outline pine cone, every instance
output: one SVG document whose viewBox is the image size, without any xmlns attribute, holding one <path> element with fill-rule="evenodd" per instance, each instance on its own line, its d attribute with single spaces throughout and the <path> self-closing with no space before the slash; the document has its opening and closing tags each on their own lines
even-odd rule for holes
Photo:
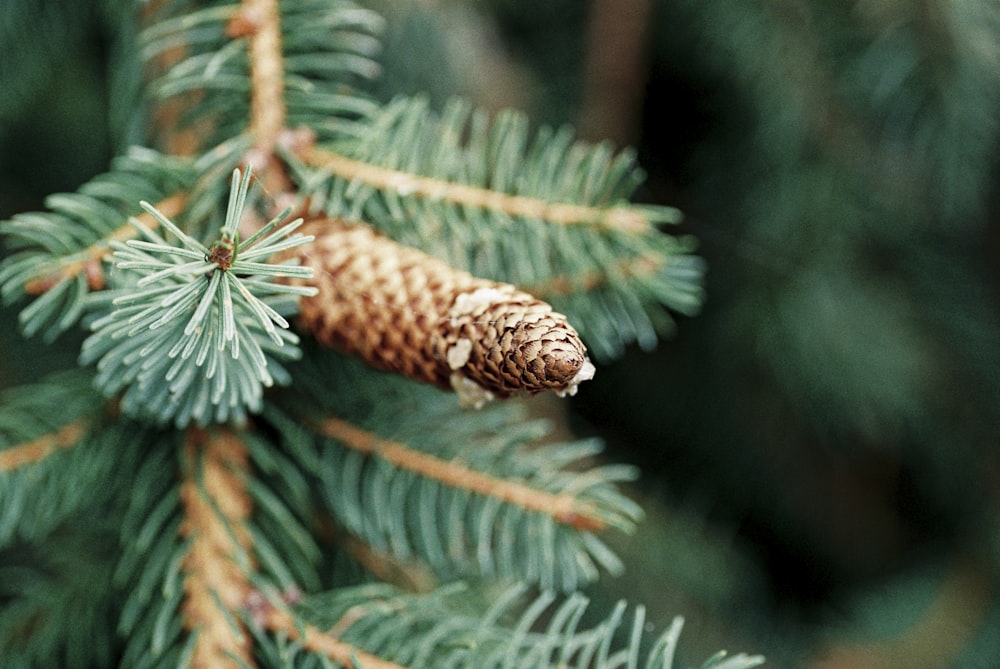
<svg viewBox="0 0 1000 669">
<path fill-rule="evenodd" d="M 493 396 L 506 397 L 515 392 L 536 393 L 545 390 L 574 394 L 579 383 L 593 377 L 594 368 L 576 331 L 546 303 L 511 285 L 480 279 L 410 247 L 403 246 L 379 234 L 365 225 L 325 219 L 308 222 L 300 232 L 317 237 L 313 243 L 287 253 L 314 269 L 313 278 L 294 282 L 319 287 L 318 295 L 300 300 L 301 323 L 320 343 L 357 355 L 377 367 L 396 371 L 414 379 L 456 389 L 465 401 L 478 406 Z"/>
</svg>

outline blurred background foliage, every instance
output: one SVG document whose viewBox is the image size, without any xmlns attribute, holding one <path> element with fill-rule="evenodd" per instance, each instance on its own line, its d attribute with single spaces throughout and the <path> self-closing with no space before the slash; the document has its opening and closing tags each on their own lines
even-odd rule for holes
<svg viewBox="0 0 1000 669">
<path fill-rule="evenodd" d="M 654 352 L 633 351 L 582 388 L 567 419 L 576 432 L 602 434 L 614 459 L 638 463 L 645 473 L 635 491 L 650 515 L 638 534 L 620 542 L 629 573 L 601 583 L 594 595 L 646 602 L 659 629 L 678 611 L 687 617 L 685 644 L 694 657 L 724 646 L 767 654 L 771 666 L 835 669 L 1000 667 L 1000 372 L 998 174 L 1000 119 L 1000 5 L 994 0 L 475 0 L 371 0 L 388 18 L 381 96 L 425 90 L 437 106 L 456 93 L 491 108 L 517 106 L 545 124 L 574 123 L 586 138 L 636 146 L 649 177 L 640 199 L 681 206 L 710 266 L 708 306 Z M 42 206 L 45 194 L 72 189 L 107 167 L 115 140 L 108 66 L 115 30 L 98 3 L 65 1 L 66 12 L 39 2 L 38 30 L 0 47 L 0 218 Z M 24 381 L 69 361 L 15 335 L 15 310 L 0 311 L 0 386 Z"/>
</svg>

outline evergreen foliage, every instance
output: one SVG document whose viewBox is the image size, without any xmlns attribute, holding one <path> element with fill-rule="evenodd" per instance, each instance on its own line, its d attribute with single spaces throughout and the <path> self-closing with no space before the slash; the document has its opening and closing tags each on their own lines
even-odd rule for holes
<svg viewBox="0 0 1000 669">
<path fill-rule="evenodd" d="M 238 229 L 250 183 L 250 169 L 241 177 L 238 168 L 233 175 L 230 201 L 219 239 L 209 248 L 190 237 L 146 201 L 139 204 L 184 245 L 173 247 L 155 232 L 133 218 L 133 224 L 148 241 L 112 242 L 117 269 L 140 273 L 141 279 L 110 288 L 118 294 L 111 302 L 117 309 L 93 323 L 94 335 L 84 342 L 81 359 L 86 364 L 99 359 L 96 383 L 108 397 L 128 387 L 122 398 L 122 408 L 128 414 L 147 415 L 160 424 L 172 419 L 179 428 L 193 420 L 197 424 L 245 419 L 244 407 L 258 413 L 262 404 L 262 388 L 278 381 L 288 383 L 287 374 L 274 358 L 295 358 L 297 337 L 286 331 L 290 325 L 272 305 L 275 297 L 315 294 L 315 289 L 270 283 L 274 277 L 309 277 L 311 269 L 252 262 L 312 240 L 293 232 L 302 222 L 301 218 L 272 233 L 287 212 L 278 216 L 247 239 L 240 241 Z"/>
<path fill-rule="evenodd" d="M 541 128 L 532 138 L 527 117 L 509 109 L 492 118 L 461 100 L 450 100 L 438 115 L 423 98 L 395 98 L 369 122 L 361 135 L 333 144 L 337 153 L 358 163 L 325 161 L 322 154 L 315 157 L 316 167 L 301 166 L 303 181 L 317 189 L 311 207 L 331 215 L 365 219 L 392 237 L 426 251 L 476 275 L 528 286 L 572 317 L 598 358 L 607 359 L 620 355 L 625 345 L 636 342 L 648 350 L 673 327 L 665 307 L 693 315 L 702 301 L 699 278 L 704 270 L 690 239 L 665 236 L 656 227 L 679 222 L 679 212 L 669 207 L 631 204 L 627 201 L 644 178 L 631 151 L 615 153 L 608 144 L 591 145 L 575 140 L 571 128 Z M 356 179 L 344 179 L 337 168 L 355 173 Z M 574 203 L 570 207 L 544 203 Z"/>
<path fill-rule="evenodd" d="M 290 325 L 296 298 L 316 292 L 286 280 L 309 279 L 310 270 L 269 257 L 310 242 L 286 216 L 349 218 L 483 276 L 526 286 L 550 298 L 577 324 L 598 358 L 609 359 L 633 341 L 647 348 L 673 327 L 667 309 L 693 314 L 700 302 L 701 265 L 690 242 L 658 229 L 679 219 L 674 209 L 628 202 L 642 178 L 631 153 L 579 142 L 569 130 L 539 130 L 531 140 L 525 117 L 510 112 L 492 118 L 459 101 L 434 114 L 421 98 L 401 97 L 384 104 L 369 93 L 382 21 L 376 13 L 344 0 L 248 0 L 239 4 L 168 2 L 100 4 L 109 24 L 124 27 L 113 50 L 116 141 L 134 142 L 104 173 L 70 194 L 49 197 L 45 213 L 21 214 L 0 225 L 7 256 L 0 267 L 0 289 L 6 306 L 18 306 L 22 334 L 51 341 L 80 326 L 91 332 L 82 345 L 79 367 L 9 391 L 0 407 L 0 646 L 9 666 L 542 667 L 673 667 L 680 621 L 651 642 L 643 610 L 620 603 L 591 623 L 581 587 L 623 564 L 598 533 L 633 530 L 642 512 L 618 487 L 636 475 L 631 467 L 595 464 L 596 442 L 540 443 L 551 429 L 513 405 L 463 412 L 451 394 L 385 375 L 300 340 Z M 38 18 L 33 2 L 5 2 L 3 36 L 29 33 Z M 719 653 L 703 669 L 747 669 L 763 658 Z"/>
<path fill-rule="evenodd" d="M 104 288 L 104 259 L 106 243 L 114 238 L 122 221 L 140 210 L 139 202 L 134 199 L 136 193 L 142 193 L 140 200 L 160 201 L 190 184 L 191 171 L 183 162 L 148 149 L 137 147 L 115 161 L 110 172 L 97 177 L 80 188 L 77 193 L 52 195 L 45 202 L 50 211 L 18 214 L 3 226 L 6 245 L 12 252 L 5 260 L 0 271 L 1 293 L 5 304 L 10 305 L 26 294 L 40 296 L 19 312 L 19 321 L 26 337 L 41 334 L 48 342 L 76 324 L 86 308 L 86 298 L 92 291 Z"/>
</svg>

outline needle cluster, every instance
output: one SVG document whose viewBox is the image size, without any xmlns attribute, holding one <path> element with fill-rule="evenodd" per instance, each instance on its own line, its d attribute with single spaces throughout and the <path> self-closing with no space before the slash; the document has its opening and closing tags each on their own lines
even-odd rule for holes
<svg viewBox="0 0 1000 669">
<path fill-rule="evenodd" d="M 239 240 L 239 229 L 251 176 L 249 167 L 244 175 L 235 169 L 226 218 L 218 239 L 208 247 L 187 234 L 148 202 L 140 206 L 180 243 L 175 245 L 136 218 L 131 221 L 143 238 L 112 243 L 119 285 L 111 312 L 92 323 L 93 334 L 85 342 L 82 353 L 83 362 L 98 361 L 97 384 L 109 397 L 125 389 L 121 405 L 127 413 L 151 417 L 162 424 L 172 420 L 179 426 L 240 418 L 261 408 L 263 389 L 289 378 L 277 360 L 298 358 L 298 339 L 282 314 L 282 298 L 315 294 L 316 288 L 273 283 L 275 277 L 309 278 L 311 269 L 290 264 L 269 264 L 265 260 L 274 254 L 313 240 L 295 231 L 302 223 L 301 218 L 280 227 L 287 210 L 245 240 Z"/>
</svg>

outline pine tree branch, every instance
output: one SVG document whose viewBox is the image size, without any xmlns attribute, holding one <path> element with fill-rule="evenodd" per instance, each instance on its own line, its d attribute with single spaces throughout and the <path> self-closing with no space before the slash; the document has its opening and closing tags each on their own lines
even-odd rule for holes
<svg viewBox="0 0 1000 669">
<path fill-rule="evenodd" d="M 256 628 L 267 630 L 277 637 L 296 641 L 292 648 L 322 654 L 342 666 L 388 669 L 411 667 L 529 667 L 539 669 L 575 667 L 598 669 L 637 667 L 672 669 L 683 620 L 679 618 L 644 651 L 644 630 L 648 629 L 645 609 L 639 606 L 630 617 L 626 603 L 620 600 L 600 622 L 585 622 L 590 601 L 579 592 L 563 599 L 548 590 L 533 595 L 522 584 L 491 591 L 480 603 L 487 610 L 474 615 L 476 595 L 463 587 L 444 588 L 425 595 L 404 595 L 379 584 L 304 599 L 293 613 L 278 596 L 264 600 L 250 613 Z M 760 665 L 764 658 L 742 654 L 728 656 L 723 650 L 699 666 L 703 669 L 749 669 Z"/>
<path fill-rule="evenodd" d="M 630 150 L 616 152 L 608 145 L 578 141 L 570 128 L 539 127 L 534 133 L 526 116 L 508 110 L 492 115 L 455 99 L 437 113 L 424 98 L 397 98 L 352 127 L 346 136 L 316 142 L 300 138 L 278 148 L 296 182 L 309 194 L 308 211 L 351 221 L 361 220 L 396 241 L 415 247 L 474 275 L 520 286 L 544 286 L 551 278 L 598 282 L 596 295 L 575 283 L 553 303 L 558 311 L 569 316 L 595 359 L 617 358 L 633 342 L 648 351 L 675 328 L 670 310 L 693 316 L 703 300 L 701 284 L 705 266 L 694 254 L 693 239 L 666 234 L 660 226 L 679 222 L 680 214 L 672 208 L 630 202 L 644 176 Z M 663 257 L 656 273 L 618 271 L 632 259 Z"/>
<path fill-rule="evenodd" d="M 281 21 L 277 0 L 244 0 L 236 21 L 228 24 L 226 33 L 233 34 L 232 30 L 249 32 L 249 63 L 251 79 L 250 122 L 249 130 L 254 139 L 254 148 L 262 157 L 270 157 L 276 145 L 280 134 L 285 125 L 286 110 L 284 100 L 284 73 L 281 34 Z"/>
<path fill-rule="evenodd" d="M 322 418 L 337 417 L 381 438 L 391 439 L 443 462 L 458 461 L 470 469 L 554 495 L 571 494 L 581 503 L 592 504 L 592 516 L 608 527 L 630 534 L 642 516 L 641 508 L 620 492 L 618 485 L 637 478 L 635 468 L 610 465 L 594 467 L 592 458 L 602 449 L 596 440 L 539 444 L 552 430 L 546 421 L 528 420 L 521 402 L 496 403 L 475 413 L 456 412 L 454 397 L 395 375 L 372 374 L 359 359 L 314 350 L 308 353 L 312 364 L 295 369 L 297 395 L 276 397 L 290 401 L 284 412 L 272 407 L 264 416 L 281 434 L 289 452 L 305 471 L 316 473 L 324 506 L 339 525 L 375 548 L 405 560 L 416 559 L 440 580 L 474 575 L 521 579 L 542 587 L 568 591 L 597 579 L 602 571 L 619 574 L 624 565 L 597 534 L 558 521 L 550 514 L 530 511 L 496 497 L 482 496 L 403 467 L 320 434 Z"/>
<path fill-rule="evenodd" d="M 254 568 L 252 553 L 252 535 L 247 525 L 252 505 L 247 486 L 249 460 L 246 445 L 232 433 L 226 431 L 210 432 L 195 429 L 188 432 L 184 448 L 184 467 L 180 489 L 184 518 L 180 528 L 180 534 L 190 542 L 190 547 L 183 560 L 182 569 L 185 574 L 182 613 L 185 627 L 197 635 L 190 666 L 198 668 L 223 666 L 236 658 L 252 666 L 248 633 L 233 614 L 244 607 L 251 589 L 248 575 Z"/>
<path fill-rule="evenodd" d="M 71 193 L 56 193 L 45 199 L 49 211 L 18 213 L 11 220 L 0 222 L 0 233 L 11 253 L 0 262 L 0 295 L 7 304 L 26 296 L 34 298 L 20 312 L 18 319 L 23 333 L 29 337 L 40 333 L 46 341 L 51 341 L 77 323 L 87 309 L 107 295 L 95 298 L 109 278 L 104 275 L 103 261 L 116 237 L 132 234 L 120 226 L 137 212 L 138 200 L 145 196 L 148 200 L 162 201 L 167 209 L 183 206 L 177 195 L 187 191 L 195 180 L 192 161 L 170 157 L 148 149 L 134 147 L 112 162 L 111 170 L 95 177 Z"/>
<path fill-rule="evenodd" d="M 312 239 L 294 233 L 302 219 L 278 228 L 288 211 L 284 211 L 242 242 L 238 236 L 251 180 L 250 168 L 244 173 L 234 169 L 225 221 L 215 242 L 206 245 L 184 232 L 168 217 L 144 201 L 139 204 L 180 243 L 172 244 L 134 219 L 132 223 L 146 239 L 112 243 L 118 269 L 129 271 L 118 274 L 117 297 L 110 302 L 111 310 L 92 324 L 94 332 L 84 343 L 80 359 L 86 364 L 98 361 L 97 384 L 109 397 L 125 389 L 121 407 L 126 414 L 149 416 L 162 423 L 172 420 L 181 428 L 193 420 L 199 424 L 245 420 L 246 411 L 260 411 L 264 387 L 288 381 L 287 373 L 277 360 L 299 357 L 298 340 L 281 314 L 290 296 L 315 294 L 315 289 L 272 283 L 276 276 L 308 277 L 311 269 L 258 262 Z"/>
<path fill-rule="evenodd" d="M 116 476 L 128 459 L 117 429 L 101 420 L 104 406 L 102 400 L 89 390 L 93 375 L 77 370 L 52 375 L 29 385 L 18 386 L 0 391 L 0 555 L 14 542 L 41 541 L 58 527 L 84 509 L 92 509 L 107 501 L 122 484 L 122 478 L 108 483 L 107 478 Z M 140 439 L 140 435 L 132 428 L 131 438 Z"/>
<path fill-rule="evenodd" d="M 377 549 L 362 538 L 337 526 L 334 530 L 336 543 L 355 561 L 365 570 L 382 582 L 392 584 L 408 592 L 429 592 L 436 586 L 435 574 L 423 564 L 415 560 L 403 560 L 389 552 Z"/>
<path fill-rule="evenodd" d="M 377 656 L 370 654 L 342 641 L 312 625 L 298 622 L 287 609 L 270 606 L 266 612 L 265 625 L 270 631 L 283 634 L 293 640 L 301 642 L 306 649 L 323 655 L 345 667 L 361 666 L 367 669 L 408 669 L 401 665 L 383 660 Z"/>
<path fill-rule="evenodd" d="M 380 438 L 341 419 L 327 418 L 317 426 L 321 434 L 334 439 L 354 450 L 379 457 L 399 468 L 413 472 L 451 487 L 467 490 L 475 494 L 496 499 L 528 511 L 548 515 L 558 522 L 583 531 L 599 531 L 606 528 L 606 524 L 592 504 L 581 501 L 571 494 L 553 494 L 522 484 L 476 471 L 455 460 L 448 461 L 415 450 L 402 443 Z"/>
<path fill-rule="evenodd" d="M 648 232 L 652 227 L 652 223 L 642 210 L 629 206 L 595 207 L 563 202 L 551 202 L 541 198 L 510 194 L 499 191 L 421 175 L 389 168 L 358 160 L 313 146 L 301 150 L 299 157 L 306 163 L 347 181 L 360 183 L 401 196 L 448 202 L 454 205 L 492 211 L 512 217 L 521 217 L 542 220 L 562 225 L 584 225 L 633 233 Z"/>
<path fill-rule="evenodd" d="M 156 101 L 149 122 L 149 136 L 163 150 L 173 155 L 194 156 L 205 150 L 219 124 L 219 114 L 197 115 L 199 106 L 213 103 L 212 98 L 224 84 L 232 88 L 244 88 L 241 78 L 247 74 L 244 68 L 237 74 L 223 66 L 244 46 L 230 42 L 226 33 L 226 25 L 238 14 L 239 6 L 235 3 L 224 5 L 214 5 L 181 9 L 173 7 L 168 3 L 152 3 L 143 14 L 142 28 L 137 40 L 138 54 L 143 61 L 146 79 L 143 83 L 144 94 Z M 198 61 L 224 52 L 227 56 L 208 63 Z M 243 99 L 238 108 L 242 115 L 247 109 L 247 100 Z"/>
<path fill-rule="evenodd" d="M 593 441 L 525 448 L 538 430 L 481 414 L 452 416 L 450 426 L 425 435 L 391 432 L 366 412 L 303 427 L 282 450 L 273 443 L 288 436 L 262 422 L 254 432 L 188 429 L 189 423 L 232 423 L 264 408 L 263 388 L 293 380 L 278 361 L 298 356 L 297 337 L 286 330 L 296 297 L 316 298 L 302 321 L 322 339 L 341 344 L 370 362 L 457 389 L 474 399 L 546 390 L 570 394 L 594 372 L 581 339 L 562 314 L 511 284 L 480 279 L 362 226 L 341 225 L 348 210 L 389 234 L 385 218 L 413 228 L 407 242 L 433 241 L 436 220 L 467 243 L 461 252 L 518 266 L 515 282 L 531 283 L 550 274 L 610 285 L 657 253 L 688 252 L 659 239 L 658 224 L 677 221 L 675 209 L 627 204 L 641 178 L 632 154 L 574 141 L 571 130 L 542 131 L 529 143 L 526 117 L 510 113 L 494 123 L 458 104 L 441 124 L 406 100 L 382 110 L 351 83 L 370 74 L 372 15 L 345 0 L 247 0 L 203 7 L 171 2 L 150 3 L 138 45 L 152 79 L 143 87 L 172 147 L 193 154 L 183 161 L 149 151 L 140 169 L 115 171 L 87 191 L 52 199 L 53 215 L 26 217 L 11 227 L 27 248 L 5 274 L 12 296 L 26 291 L 39 298 L 22 313 L 33 331 L 65 331 L 88 308 L 98 312 L 80 362 L 98 364 L 97 386 L 106 396 L 122 395 L 113 430 L 147 455 L 113 490 L 127 508 L 121 525 L 124 553 L 113 579 L 126 595 L 119 630 L 128 640 L 122 665 L 252 666 L 277 647 L 371 669 L 433 666 L 434 657 L 476 655 L 488 666 L 585 665 L 596 668 L 636 664 L 644 619 L 637 613 L 625 648 L 613 649 L 626 605 L 622 603 L 594 630 L 579 630 L 585 604 L 576 593 L 554 611 L 555 586 L 571 591 L 621 563 L 593 532 L 613 527 L 629 531 L 641 513 L 614 485 L 634 476 L 632 468 L 608 466 L 576 471 L 568 465 L 596 452 Z M 434 574 L 464 577 L 477 568 L 486 577 L 517 579 L 519 595 L 536 586 L 546 591 L 517 613 L 513 599 L 434 611 L 440 597 L 384 599 L 372 590 L 337 588 L 325 608 L 338 623 L 331 629 L 282 605 L 254 609 L 256 586 L 276 580 L 289 592 L 320 587 L 326 566 L 308 522 L 327 512 L 359 541 L 345 543 L 363 562 L 382 549 L 400 562 L 416 555 Z M 320 240 L 313 248 L 292 249 L 313 239 L 294 232 L 301 220 L 279 229 L 284 213 L 252 233 L 242 219 L 251 175 L 236 172 L 221 235 L 201 243 L 221 217 L 223 173 L 247 159 L 288 182 L 269 196 L 293 194 L 316 215 L 328 201 L 345 208 L 316 223 Z M 11 435 L 10 470 L 43 459 L 88 431 L 53 427 L 78 416 L 65 414 Z M 102 491 L 72 465 L 96 449 L 80 447 L 41 470 L 71 469 L 73 502 Z M 391 411 L 382 389 L 363 393 L 339 376 L 334 389 Z M 287 129 L 301 124 L 334 149 L 289 145 Z M 395 161 L 395 132 L 418 131 L 405 160 Z M 128 416 L 178 428 L 137 436 Z M 411 400 L 424 391 L 445 401 L 454 415 L 453 398 L 399 379 Z M 15 472 L 10 490 L 21 494 L 35 469 Z M 119 223 L 138 203 L 148 212 L 124 229 Z M 625 293 L 654 282 L 645 276 L 615 287 Z M 123 452 L 109 437 L 98 442 L 108 456 Z M 421 150 L 436 142 L 445 148 L 423 163 Z M 105 456 L 99 480 L 122 461 Z M 117 272 L 102 275 L 111 248 Z M 287 174 L 305 157 L 296 186 Z M 340 605 L 357 594 L 364 599 L 345 612 Z M 39 258 L 56 271 L 39 279 Z M 316 348 L 306 366 L 314 367 L 325 354 Z M 265 263 L 279 253 L 293 263 Z M 289 399 L 306 398 L 298 382 Z M 8 518 L 26 517 L 5 503 Z M 323 276 L 313 284 L 314 262 Z"/>
<path fill-rule="evenodd" d="M 89 427 L 87 421 L 81 418 L 68 424 L 53 432 L 44 434 L 29 441 L 0 451 L 0 472 L 12 471 L 26 465 L 40 462 L 53 453 L 76 446 L 87 433 Z"/>
<path fill-rule="evenodd" d="M 615 278 L 621 278 L 642 280 L 652 277 L 661 272 L 670 260 L 666 254 L 649 254 L 621 259 L 614 267 L 586 271 L 575 274 L 554 275 L 535 285 L 524 286 L 525 291 L 549 299 L 571 295 L 580 292 L 591 292 L 609 284 Z"/>
<path fill-rule="evenodd" d="M 44 293 L 65 280 L 84 274 L 91 290 L 102 290 L 106 284 L 102 263 L 111 256 L 111 242 L 128 240 L 136 236 L 137 230 L 131 223 L 127 222 L 109 235 L 77 253 L 60 259 L 56 268 L 27 281 L 24 285 L 24 292 L 28 295 L 36 296 Z M 182 193 L 176 193 L 156 203 L 156 208 L 169 217 L 176 216 L 184 210 L 187 196 Z M 156 219 L 147 212 L 135 216 L 143 224 L 152 229 L 158 226 Z"/>
</svg>

